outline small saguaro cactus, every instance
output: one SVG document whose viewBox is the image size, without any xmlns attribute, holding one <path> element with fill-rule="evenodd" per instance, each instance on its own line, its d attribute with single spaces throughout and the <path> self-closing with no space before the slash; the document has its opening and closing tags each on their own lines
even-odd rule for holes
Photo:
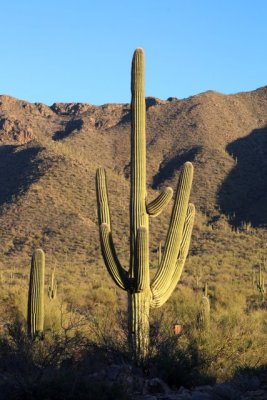
<svg viewBox="0 0 267 400">
<path fill-rule="evenodd" d="M 146 140 L 145 129 L 146 109 L 144 89 L 144 53 L 142 49 L 137 49 L 134 54 L 132 62 L 131 85 L 132 98 L 131 103 L 131 176 L 130 199 L 130 265 L 128 271 L 122 266 L 117 256 L 112 237 L 110 213 L 108 199 L 105 170 L 101 168 L 97 169 L 96 177 L 98 212 L 100 231 L 100 238 L 102 253 L 107 269 L 115 283 L 122 289 L 128 291 L 128 333 L 129 343 L 135 359 L 138 363 L 145 359 L 148 350 L 149 338 L 149 316 L 150 308 L 160 307 L 168 300 L 180 278 L 189 248 L 195 211 L 193 204 L 189 204 L 189 199 L 193 175 L 193 167 L 190 162 L 186 162 L 182 169 L 179 180 L 164 249 L 158 269 L 151 283 L 150 281 L 149 266 L 149 217 L 155 217 L 159 215 L 169 202 L 174 191 L 169 187 L 162 191 L 157 198 L 150 202 L 147 197 L 146 180 Z"/>
<path fill-rule="evenodd" d="M 28 333 L 32 338 L 39 337 L 43 337 L 44 323 L 44 286 L 45 264 L 45 255 L 42 249 L 38 249 L 34 251 L 31 262 L 30 280 L 29 284 L 28 301 L 28 308 L 27 323 Z"/>
<path fill-rule="evenodd" d="M 206 329 L 208 329 L 210 324 L 210 302 L 208 294 L 208 287 L 207 283 L 205 283 L 204 292 L 203 296 L 201 300 L 200 308 L 200 314 L 199 319 L 200 317 L 200 324 L 201 328 Z"/>
<path fill-rule="evenodd" d="M 56 298 L 57 292 L 57 282 L 55 278 L 55 268 L 54 268 L 51 275 L 51 280 L 50 284 L 48 288 L 48 298 L 52 300 Z"/>
<path fill-rule="evenodd" d="M 265 291 L 265 281 L 261 266 L 259 267 L 259 271 L 256 276 L 256 287 L 262 298 L 262 301 L 264 301 Z"/>
<path fill-rule="evenodd" d="M 193 274 L 194 280 L 194 284 L 193 288 L 197 291 L 199 290 L 200 286 L 200 281 L 201 283 L 203 273 L 202 268 L 201 266 L 197 265 L 194 270 Z"/>
</svg>

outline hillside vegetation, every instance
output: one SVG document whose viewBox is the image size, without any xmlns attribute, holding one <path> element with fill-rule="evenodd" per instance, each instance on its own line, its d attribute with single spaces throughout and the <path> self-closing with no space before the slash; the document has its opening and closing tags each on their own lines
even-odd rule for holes
<svg viewBox="0 0 267 400">
<path fill-rule="evenodd" d="M 196 368 L 200 376 L 221 381 L 232 377 L 239 368 L 254 368 L 267 365 L 267 304 L 252 284 L 253 274 L 261 269 L 266 275 L 267 251 L 266 245 L 267 233 L 267 86 L 251 92 L 226 95 L 210 91 L 185 99 L 170 98 L 166 101 L 147 97 L 147 166 L 148 192 L 152 199 L 155 192 L 167 185 L 175 189 L 182 164 L 187 161 L 194 163 L 195 173 L 191 198 L 197 213 L 189 255 L 182 278 L 171 300 L 152 316 L 157 337 L 152 344 L 157 348 L 159 337 L 168 347 L 169 360 L 164 360 L 164 346 L 156 350 L 158 358 L 152 362 L 167 373 L 163 378 L 173 385 L 199 383 L 202 378 L 196 378 Z M 46 286 L 55 267 L 58 284 L 58 299 L 54 305 L 47 300 L 48 316 L 45 324 L 53 332 L 64 310 L 70 319 L 85 318 L 88 324 L 82 325 L 85 334 L 95 338 L 99 332 L 113 342 L 122 330 L 115 313 L 126 308 L 126 296 L 114 286 L 105 269 L 100 252 L 97 221 L 95 185 L 95 172 L 98 167 L 105 167 L 107 174 L 114 238 L 119 257 L 127 268 L 129 257 L 129 207 L 130 109 L 129 104 L 108 104 L 101 106 L 76 103 L 55 103 L 50 107 L 39 103 L 33 104 L 7 96 L 0 96 L 0 229 L 1 317 L 4 325 L 17 317 L 21 321 L 25 320 L 30 258 L 35 248 L 42 248 L 46 254 Z M 156 270 L 158 245 L 165 240 L 172 204 L 167 211 L 151 224 L 152 276 Z M 211 305 L 211 337 L 207 334 L 200 335 L 196 325 L 204 283 L 208 282 Z M 162 339 L 171 333 L 173 324 L 181 324 L 185 334 L 175 351 L 171 342 Z M 191 372 L 177 380 L 174 368 Z M 182 362 L 178 363 L 176 350 Z"/>
</svg>

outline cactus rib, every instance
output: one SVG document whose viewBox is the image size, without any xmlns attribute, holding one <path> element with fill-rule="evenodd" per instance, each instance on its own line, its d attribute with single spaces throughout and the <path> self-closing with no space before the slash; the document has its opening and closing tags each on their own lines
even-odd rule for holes
<svg viewBox="0 0 267 400">
<path fill-rule="evenodd" d="M 136 249 L 137 254 L 136 255 L 136 260 L 134 276 L 135 276 L 135 288 L 136 292 L 139 292 L 149 288 L 149 264 L 148 243 L 148 238 L 147 229 L 144 227 L 140 227 L 137 232 Z"/>
</svg>

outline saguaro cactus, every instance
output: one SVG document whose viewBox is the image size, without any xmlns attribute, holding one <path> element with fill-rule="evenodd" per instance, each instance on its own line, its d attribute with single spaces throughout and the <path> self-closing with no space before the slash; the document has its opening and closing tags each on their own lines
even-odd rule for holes
<svg viewBox="0 0 267 400">
<path fill-rule="evenodd" d="M 204 294 L 201 301 L 200 308 L 201 308 L 200 313 L 200 324 L 202 328 L 206 330 L 209 329 L 210 323 L 210 302 L 208 294 L 208 288 L 207 283 L 205 283 L 204 292 Z"/>
<path fill-rule="evenodd" d="M 259 267 L 259 271 L 256 276 L 256 287 L 261 296 L 263 302 L 264 302 L 265 290 L 265 282 L 264 277 L 261 266 Z"/>
<path fill-rule="evenodd" d="M 55 278 L 55 268 L 54 268 L 51 275 L 51 282 L 48 288 L 48 296 L 50 300 L 52 300 L 56 298 L 57 292 L 57 282 Z"/>
<path fill-rule="evenodd" d="M 103 257 L 107 268 L 112 278 L 117 285 L 128 292 L 128 314 L 129 342 L 136 360 L 141 361 L 146 357 L 149 340 L 149 314 L 150 308 L 160 307 L 171 295 L 181 275 L 189 247 L 195 211 L 193 204 L 188 205 L 193 175 L 193 167 L 191 163 L 186 162 L 181 172 L 163 254 L 156 274 L 151 283 L 149 273 L 149 217 L 155 217 L 159 215 L 171 199 L 173 192 L 169 186 L 154 200 L 148 203 L 146 187 L 146 149 L 145 120 L 146 114 L 144 88 L 144 54 L 142 49 L 137 49 L 134 54 L 132 62 L 131 90 L 132 94 L 131 109 L 132 116 L 131 125 L 131 178 L 130 201 L 130 265 L 128 270 L 124 269 L 117 256 L 113 242 L 105 172 L 103 168 L 98 169 L 96 175 L 98 210 L 98 216 L 100 228 L 100 238 Z"/>
<path fill-rule="evenodd" d="M 28 301 L 28 313 L 27 320 L 28 334 L 32 337 L 40 336 L 41 337 L 43 336 L 44 322 L 44 285 L 45 263 L 45 255 L 42 249 L 37 249 L 33 254 L 31 263 L 30 280 L 29 284 Z"/>
</svg>

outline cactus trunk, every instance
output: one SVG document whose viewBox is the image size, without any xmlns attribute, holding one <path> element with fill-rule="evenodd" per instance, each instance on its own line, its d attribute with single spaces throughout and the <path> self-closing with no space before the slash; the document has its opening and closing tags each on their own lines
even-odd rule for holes
<svg viewBox="0 0 267 400">
<path fill-rule="evenodd" d="M 145 125 L 145 117 L 146 111 L 145 106 L 144 83 L 144 59 L 142 49 L 136 49 L 132 63 L 132 71 L 131 90 L 132 94 L 131 109 L 132 116 L 131 123 L 131 185 L 130 208 L 130 237 L 131 245 L 130 278 L 134 283 L 134 289 L 139 292 L 130 293 L 128 297 L 129 305 L 129 341 L 135 358 L 143 359 L 145 357 L 148 345 L 149 325 L 149 311 L 150 305 L 146 293 L 150 291 L 149 286 L 149 278 L 148 239 L 147 241 L 149 227 L 148 220 L 148 215 L 146 211 L 146 148 Z M 138 260 L 137 239 L 143 248 L 143 252 L 147 255 L 142 259 Z M 145 233 L 142 238 L 138 233 L 141 227 Z M 138 285 L 143 287 L 141 292 L 138 291 L 142 289 Z M 139 275 L 141 270 L 143 276 Z"/>
<path fill-rule="evenodd" d="M 141 362 L 146 358 L 148 350 L 149 342 L 149 322 L 150 302 L 149 293 L 146 291 L 136 293 L 129 293 L 128 297 L 128 317 L 129 331 L 128 329 L 129 341 L 130 347 L 135 360 Z"/>
<path fill-rule="evenodd" d="M 152 282 L 150 282 L 149 269 L 149 217 L 155 217 L 161 213 L 171 199 L 173 192 L 171 188 L 165 188 L 158 197 L 150 202 L 147 201 L 146 182 L 146 151 L 145 118 L 146 114 L 144 86 L 144 54 L 142 49 L 137 49 L 134 54 L 132 64 L 132 73 L 131 90 L 132 94 L 131 107 L 132 118 L 131 127 L 131 181 L 130 204 L 130 265 L 128 271 L 120 264 L 113 242 L 105 171 L 101 168 L 97 169 L 96 180 L 99 225 L 100 229 L 100 238 L 102 253 L 107 269 L 115 283 L 122 289 L 128 291 L 128 331 L 129 345 L 138 364 L 146 358 L 149 344 L 149 316 L 150 308 L 159 307 L 169 298 L 180 278 L 188 251 L 191 237 L 195 210 L 193 204 L 188 204 L 192 181 L 193 167 L 188 161 L 183 168 L 179 180 L 171 219 L 163 254 L 159 262 L 158 270 Z"/>
</svg>

